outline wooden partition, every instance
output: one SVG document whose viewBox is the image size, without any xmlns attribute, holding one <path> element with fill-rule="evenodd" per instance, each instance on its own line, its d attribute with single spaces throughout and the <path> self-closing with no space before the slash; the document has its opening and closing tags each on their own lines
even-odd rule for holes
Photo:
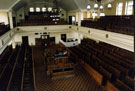
<svg viewBox="0 0 135 91">
<path fill-rule="evenodd" d="M 111 82 L 107 81 L 106 91 L 121 91 L 115 87 Z"/>
<path fill-rule="evenodd" d="M 87 72 L 96 80 L 99 85 L 102 85 L 103 76 L 94 69 L 91 67 L 86 63 L 84 63 L 84 67 Z"/>
</svg>

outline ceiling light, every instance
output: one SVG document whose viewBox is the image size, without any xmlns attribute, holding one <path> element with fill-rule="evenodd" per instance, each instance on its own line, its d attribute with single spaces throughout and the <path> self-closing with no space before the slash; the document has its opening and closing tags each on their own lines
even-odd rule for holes
<svg viewBox="0 0 135 91">
<path fill-rule="evenodd" d="M 100 9 L 103 9 L 103 5 L 100 5 Z"/>
<path fill-rule="evenodd" d="M 109 8 L 113 7 L 112 6 L 109 2 L 108 7 Z"/>
<path fill-rule="evenodd" d="M 94 8 L 98 8 L 98 4 L 96 2 L 94 5 Z"/>
<path fill-rule="evenodd" d="M 87 7 L 88 11 L 91 7 L 90 4 L 88 4 Z"/>
</svg>

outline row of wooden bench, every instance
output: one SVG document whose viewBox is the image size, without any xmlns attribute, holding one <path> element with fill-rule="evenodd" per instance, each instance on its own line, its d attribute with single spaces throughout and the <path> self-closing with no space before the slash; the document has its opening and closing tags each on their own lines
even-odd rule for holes
<svg viewBox="0 0 135 91">
<path fill-rule="evenodd" d="M 4 91 L 5 90 L 7 89 L 9 81 L 10 81 L 10 78 L 14 69 L 15 63 L 16 65 L 16 60 L 18 56 L 19 55 L 17 55 L 20 50 L 20 49 L 17 45 L 16 49 L 11 52 L 11 55 L 10 53 L 8 58 L 4 58 L 7 56 L 4 56 L 0 61 L 2 61 L 1 65 L 5 65 L 3 66 L 2 67 L 2 71 L 0 75 L 0 86 L 1 84 L 0 89 Z"/>
<path fill-rule="evenodd" d="M 75 55 L 75 60 L 81 60 L 85 68 L 97 81 L 100 85 L 108 86 L 107 85 L 107 81 L 109 81 L 113 83 L 113 84 L 117 82 L 117 79 L 121 81 L 124 85 L 122 85 L 120 86 L 127 89 L 128 86 L 128 91 L 132 91 L 133 87 L 133 75 L 135 74 L 133 64 L 130 64 L 124 60 L 121 60 L 117 57 L 111 55 L 110 53 L 112 53 L 118 50 L 120 48 L 114 47 L 113 52 L 112 50 L 109 54 L 108 51 L 106 54 L 107 48 L 106 50 L 107 45 L 104 49 L 104 47 L 106 44 L 101 43 L 103 46 L 98 48 L 99 47 L 94 46 L 94 44 L 96 45 L 97 43 L 94 42 L 90 40 L 86 39 L 87 40 L 84 40 L 80 46 L 75 48 L 71 48 L 72 53 Z M 127 77 L 131 79 L 131 80 L 128 84 L 125 80 Z M 104 51 L 105 49 L 105 52 L 99 52 L 103 50 Z M 127 60 L 130 62 L 132 62 L 132 60 Z M 90 69 L 92 69 L 95 71 L 90 71 Z M 122 57 L 124 56 L 120 55 L 118 55 Z M 132 75 L 132 76 L 130 75 L 131 73 Z M 92 42 L 90 43 L 88 42 Z M 99 45 L 100 43 L 99 43 L 98 44 Z M 109 44 L 108 46 L 110 46 Z M 109 50 L 109 47 L 108 48 Z M 98 50 L 100 51 L 97 51 Z M 132 53 L 131 54 L 132 56 Z M 97 73 L 94 73 L 95 72 Z"/>
<path fill-rule="evenodd" d="M 28 16 L 26 16 L 25 20 L 21 20 L 21 23 L 17 25 L 23 26 L 27 26 L 38 25 L 63 25 L 67 24 L 66 20 L 65 22 L 63 18 L 62 20 L 58 15 L 59 14 L 53 13 L 49 13 L 51 12 L 46 13 L 40 12 L 31 12 L 31 14 L 30 12 Z"/>
<path fill-rule="evenodd" d="M 31 52 L 26 51 L 27 47 L 23 45 L 21 46 L 16 46 L 16 48 L 14 49 L 12 49 L 12 46 L 7 47 L 0 57 L 0 71 L 1 69 L 0 76 L 0 90 L 3 91 L 21 91 L 31 89 L 31 91 L 34 91 L 33 76 L 33 71 L 31 70 L 33 66 L 32 65 L 32 59 L 31 59 L 32 57 Z M 29 50 L 31 49 L 29 48 L 28 48 Z M 25 63 L 25 67 L 24 65 Z M 30 65 L 30 69 L 29 67 Z M 30 79 L 30 83 L 29 81 Z"/>
<path fill-rule="evenodd" d="M 113 32 L 125 34 L 132 35 L 134 35 L 134 30 L 135 30 L 133 22 L 134 19 L 135 21 L 135 17 L 133 16 L 104 16 L 106 17 L 102 17 L 96 21 L 87 20 L 83 20 L 81 23 L 82 26 L 87 27 L 99 29 Z"/>
<path fill-rule="evenodd" d="M 9 25 L 6 25 L 2 23 L 0 23 L 0 36 L 4 34 L 5 33 L 10 30 L 10 29 Z"/>
</svg>

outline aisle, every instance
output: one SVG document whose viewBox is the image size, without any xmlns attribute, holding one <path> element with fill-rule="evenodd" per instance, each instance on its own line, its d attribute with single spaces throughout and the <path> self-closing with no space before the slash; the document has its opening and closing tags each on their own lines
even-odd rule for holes
<svg viewBox="0 0 135 91">
<path fill-rule="evenodd" d="M 44 59 L 43 55 L 43 51 L 42 49 L 38 47 L 34 47 L 33 53 L 34 51 L 35 72 L 36 83 L 37 91 L 101 91 L 100 87 L 95 81 L 95 79 L 94 81 L 88 73 L 78 66 L 79 67 L 76 67 L 75 73 L 75 77 L 66 78 L 57 80 L 50 80 L 52 79 L 48 76 L 47 76 L 44 63 L 43 61 Z"/>
</svg>

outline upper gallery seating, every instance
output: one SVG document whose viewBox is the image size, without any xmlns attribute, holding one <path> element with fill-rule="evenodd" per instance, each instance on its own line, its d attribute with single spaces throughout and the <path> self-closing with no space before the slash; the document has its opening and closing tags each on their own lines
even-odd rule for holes
<svg viewBox="0 0 135 91">
<path fill-rule="evenodd" d="M 48 12 L 29 12 L 29 15 L 25 17 L 25 20 L 22 20 L 20 24 L 17 25 L 24 26 L 39 25 L 63 25 L 68 24 L 63 20 L 65 19 L 61 19 L 60 16 L 54 13 Z"/>
<path fill-rule="evenodd" d="M 113 32 L 125 34 L 130 35 L 134 35 L 134 31 L 135 31 L 134 27 L 133 20 L 135 20 L 135 17 L 133 16 L 106 16 L 102 17 L 99 19 L 95 21 L 89 20 L 83 20 L 81 23 L 82 26 L 87 27 L 93 28 L 100 29 Z"/>
<path fill-rule="evenodd" d="M 95 41 L 88 39 L 84 39 L 79 46 L 70 48 L 71 52 L 71 53 L 73 56 L 74 60 L 78 61 L 82 64 L 83 64 L 86 69 L 87 70 L 88 70 L 93 77 L 99 84 L 105 86 L 103 87 L 107 88 L 107 91 L 119 91 L 115 89 L 119 89 L 121 91 L 133 91 L 134 87 L 134 81 L 135 69 L 133 61 L 134 59 L 134 53 L 126 50 L 124 49 L 119 48 L 115 46 L 110 45 L 102 42 L 96 43 Z"/>
<path fill-rule="evenodd" d="M 10 29 L 9 25 L 6 25 L 2 22 L 0 22 L 0 36 L 7 32 L 9 29 L 10 31 Z"/>
</svg>

